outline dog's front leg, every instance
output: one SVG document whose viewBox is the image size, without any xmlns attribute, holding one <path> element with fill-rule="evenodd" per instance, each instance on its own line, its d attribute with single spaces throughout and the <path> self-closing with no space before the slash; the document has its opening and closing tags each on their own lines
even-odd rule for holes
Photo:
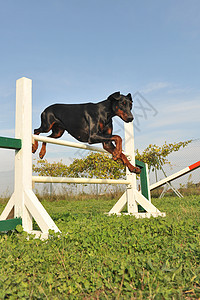
<svg viewBox="0 0 200 300">
<path fill-rule="evenodd" d="M 109 136 L 109 135 L 98 134 L 94 134 L 90 136 L 88 142 L 90 144 L 99 143 L 110 142 L 114 142 L 115 144 L 115 145 L 114 149 L 112 153 L 113 155 L 113 159 L 115 160 L 119 159 L 122 152 L 122 141 L 121 137 L 117 135 L 113 135 Z"/>
<path fill-rule="evenodd" d="M 111 140 L 115 142 L 115 147 L 116 145 L 115 150 L 114 148 L 112 155 L 113 153 L 113 159 L 116 160 L 119 158 L 120 158 L 122 151 L 122 140 L 120 136 L 116 135 L 115 135 L 111 137 Z"/>
<path fill-rule="evenodd" d="M 123 153 L 121 153 L 119 158 L 126 167 L 128 167 L 129 171 L 132 173 L 140 174 L 141 173 L 141 169 L 132 165 L 127 158 Z M 104 142 L 103 144 L 103 148 L 113 155 L 113 154 L 115 150 L 115 148 L 112 142 Z"/>
</svg>

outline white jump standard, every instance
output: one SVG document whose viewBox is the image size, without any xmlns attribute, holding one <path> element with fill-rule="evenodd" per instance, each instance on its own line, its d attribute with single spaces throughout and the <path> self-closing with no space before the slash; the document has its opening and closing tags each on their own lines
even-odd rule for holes
<svg viewBox="0 0 200 300">
<path fill-rule="evenodd" d="M 56 232 L 60 231 L 56 225 L 33 192 L 32 189 L 32 80 L 26 78 L 22 78 L 16 81 L 16 108 L 15 131 L 15 137 L 22 140 L 22 147 L 20 150 L 16 150 L 15 157 L 15 179 L 14 192 L 0 217 L 0 220 L 6 220 L 12 211 L 14 212 L 14 217 L 22 217 L 22 225 L 25 231 L 35 234 L 43 238 L 47 238 L 49 229 L 51 229 Z M 34 218 L 41 230 L 41 232 L 33 231 L 32 222 L 32 218 Z"/>
<path fill-rule="evenodd" d="M 15 159 L 15 181 L 14 192 L 0 217 L 0 220 L 7 220 L 12 212 L 15 217 L 21 217 L 23 229 L 29 233 L 33 233 L 42 238 L 48 238 L 48 230 L 54 230 L 56 233 L 60 231 L 52 219 L 48 214 L 32 190 L 32 182 L 68 182 L 79 183 L 126 184 L 127 188 L 125 192 L 110 211 L 109 214 L 120 214 L 127 203 L 127 213 L 136 217 L 165 216 L 165 213 L 162 213 L 148 200 L 136 189 L 136 175 L 132 173 L 127 169 L 127 173 L 126 180 L 107 180 L 99 179 L 77 178 L 68 178 L 32 176 L 32 143 L 33 139 L 44 142 L 49 142 L 70 147 L 77 147 L 95 151 L 106 152 L 103 149 L 86 145 L 79 143 L 73 143 L 62 141 L 55 140 L 51 138 L 42 137 L 32 135 L 32 80 L 25 78 L 20 78 L 16 84 L 16 120 L 15 137 L 23 142 L 21 149 L 16 150 Z M 135 166 L 134 147 L 133 123 L 125 123 L 125 149 L 126 155 L 131 158 L 131 163 Z M 34 218 L 41 231 L 33 231 L 32 218 Z M 146 212 L 142 213 L 138 213 L 138 205 L 142 206 Z M 81 146 L 74 145 L 76 144 Z"/>
</svg>

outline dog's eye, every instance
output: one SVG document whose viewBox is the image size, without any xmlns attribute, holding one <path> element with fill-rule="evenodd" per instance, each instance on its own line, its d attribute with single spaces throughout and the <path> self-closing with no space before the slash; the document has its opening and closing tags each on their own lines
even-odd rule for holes
<svg viewBox="0 0 200 300">
<path fill-rule="evenodd" d="M 123 106 L 126 106 L 126 101 L 124 101 L 122 102 Z"/>
</svg>

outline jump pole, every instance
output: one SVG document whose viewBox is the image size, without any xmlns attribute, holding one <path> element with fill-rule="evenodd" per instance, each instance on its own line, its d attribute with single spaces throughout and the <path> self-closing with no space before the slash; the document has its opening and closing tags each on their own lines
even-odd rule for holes
<svg viewBox="0 0 200 300">
<path fill-rule="evenodd" d="M 191 172 L 200 167 L 200 161 L 197 162 L 175 173 L 155 183 L 149 186 L 150 190 L 153 190 L 167 183 L 177 179 L 178 178 Z"/>
</svg>

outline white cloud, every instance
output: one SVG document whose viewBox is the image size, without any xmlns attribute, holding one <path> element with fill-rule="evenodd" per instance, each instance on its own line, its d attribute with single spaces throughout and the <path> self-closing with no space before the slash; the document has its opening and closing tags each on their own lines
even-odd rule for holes
<svg viewBox="0 0 200 300">
<path fill-rule="evenodd" d="M 171 88 L 166 92 L 170 95 L 177 95 L 181 94 L 184 95 L 182 94 L 186 95 L 187 93 L 187 95 L 195 91 L 194 90 L 194 89 L 190 87 L 184 87 L 172 86 L 172 88 Z"/>
<path fill-rule="evenodd" d="M 192 123 L 199 123 L 200 121 L 199 113 L 200 109 L 200 104 L 199 100 L 193 100 L 191 101 L 187 101 L 175 103 L 170 103 L 166 101 L 161 103 L 163 104 L 158 109 L 159 112 L 157 118 L 152 119 L 152 121 L 149 125 L 151 128 L 168 126 L 181 124 L 183 123 L 184 125 Z"/>
<path fill-rule="evenodd" d="M 160 90 L 161 89 L 167 88 L 171 86 L 171 84 L 167 82 L 163 82 L 159 81 L 161 82 L 153 82 L 148 84 L 143 88 L 142 89 L 142 93 L 146 93 L 144 94 Z"/>
<path fill-rule="evenodd" d="M 150 93 L 154 93 L 155 96 L 157 91 L 158 93 L 160 90 L 164 90 L 165 95 L 167 94 L 171 96 L 172 95 L 181 97 L 179 96 L 181 96 L 185 98 L 186 95 L 188 97 L 196 92 L 194 88 L 190 86 L 183 86 L 175 83 L 164 81 L 160 81 L 156 82 L 151 82 L 146 85 L 142 88 L 141 89 L 141 93 L 147 94 Z"/>
</svg>

